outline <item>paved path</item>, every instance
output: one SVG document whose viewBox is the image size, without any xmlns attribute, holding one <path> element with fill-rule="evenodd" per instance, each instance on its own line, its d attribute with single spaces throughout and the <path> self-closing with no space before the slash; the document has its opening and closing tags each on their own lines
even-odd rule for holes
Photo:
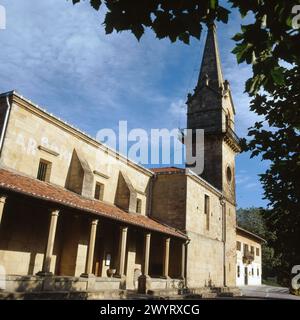
<svg viewBox="0 0 300 320">
<path fill-rule="evenodd" d="M 274 299 L 295 300 L 299 300 L 300 302 L 300 297 L 295 296 L 290 294 L 288 288 L 280 287 L 269 286 L 265 285 L 260 285 L 262 286 L 243 286 L 239 287 L 241 290 L 244 297 L 266 298 Z"/>
</svg>

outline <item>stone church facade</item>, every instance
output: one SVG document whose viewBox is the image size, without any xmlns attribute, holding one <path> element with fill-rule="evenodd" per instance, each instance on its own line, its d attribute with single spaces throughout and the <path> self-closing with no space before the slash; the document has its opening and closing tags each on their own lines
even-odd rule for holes
<svg viewBox="0 0 300 320">
<path fill-rule="evenodd" d="M 236 211 L 235 188 L 235 155 L 240 151 L 237 137 L 234 132 L 234 119 L 235 111 L 228 82 L 223 80 L 215 27 L 210 25 L 208 33 L 199 79 L 193 95 L 188 96 L 188 115 L 187 128 L 192 129 L 205 129 L 205 166 L 202 176 L 195 175 L 193 169 L 167 168 L 147 169 L 131 161 L 42 109 L 14 91 L 0 95 L 0 263 L 5 272 L 6 291 L 45 291 L 49 290 L 90 291 L 128 289 L 138 289 L 142 292 L 170 288 L 236 287 Z"/>
</svg>

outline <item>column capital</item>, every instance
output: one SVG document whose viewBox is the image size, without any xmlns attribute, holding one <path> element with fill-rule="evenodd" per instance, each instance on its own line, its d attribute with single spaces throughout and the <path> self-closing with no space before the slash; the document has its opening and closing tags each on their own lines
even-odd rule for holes
<svg viewBox="0 0 300 320">
<path fill-rule="evenodd" d="M 3 214 L 6 201 L 7 197 L 6 195 L 0 195 L 0 225 L 1 223 L 1 222 Z"/>
<path fill-rule="evenodd" d="M 127 232 L 128 231 L 128 227 L 126 226 L 121 226 L 120 229 L 122 232 Z"/>
<path fill-rule="evenodd" d="M 92 221 L 91 219 L 91 224 L 94 225 L 98 225 L 99 219 L 93 219 Z"/>
<path fill-rule="evenodd" d="M 7 199 L 7 195 L 1 195 L 0 198 L 0 202 L 5 204 L 5 203 Z"/>
<path fill-rule="evenodd" d="M 58 209 L 52 209 L 51 212 L 51 216 L 58 216 L 60 212 L 60 210 Z"/>
</svg>

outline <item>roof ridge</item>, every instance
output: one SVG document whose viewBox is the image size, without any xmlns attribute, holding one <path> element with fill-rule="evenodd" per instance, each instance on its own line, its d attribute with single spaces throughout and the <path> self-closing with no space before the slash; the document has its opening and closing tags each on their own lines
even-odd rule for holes
<svg viewBox="0 0 300 320">
<path fill-rule="evenodd" d="M 33 107 L 49 116 L 57 121 L 58 121 L 68 127 L 80 134 L 86 137 L 104 148 L 105 148 L 117 156 L 122 158 L 130 163 L 135 166 L 136 166 L 142 170 L 152 174 L 151 170 L 150 170 L 138 163 L 129 158 L 120 152 L 97 140 L 96 138 L 76 127 L 64 120 L 50 112 L 45 109 L 45 107 L 39 105 L 26 98 L 15 90 L 11 90 L 13 91 L 3 92 L 5 93 L 0 93 L 0 97 L 14 95 L 20 99 L 28 103 Z"/>
</svg>

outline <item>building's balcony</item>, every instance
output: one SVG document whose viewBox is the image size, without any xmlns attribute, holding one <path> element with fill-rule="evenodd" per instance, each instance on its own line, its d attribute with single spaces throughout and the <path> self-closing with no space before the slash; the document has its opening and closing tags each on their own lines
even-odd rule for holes
<svg viewBox="0 0 300 320">
<path fill-rule="evenodd" d="M 240 144 L 240 140 L 236 133 L 234 131 L 230 126 L 227 126 L 226 130 L 226 134 L 232 139 L 233 139 L 236 144 L 238 145 Z"/>
<path fill-rule="evenodd" d="M 225 135 L 225 140 L 236 152 L 240 152 L 241 150 L 240 144 L 240 140 L 239 138 L 232 128 L 228 125 L 227 125 L 224 133 Z"/>
<path fill-rule="evenodd" d="M 254 253 L 250 252 L 245 252 L 243 256 L 243 263 L 246 264 L 251 264 L 254 260 Z"/>
</svg>

